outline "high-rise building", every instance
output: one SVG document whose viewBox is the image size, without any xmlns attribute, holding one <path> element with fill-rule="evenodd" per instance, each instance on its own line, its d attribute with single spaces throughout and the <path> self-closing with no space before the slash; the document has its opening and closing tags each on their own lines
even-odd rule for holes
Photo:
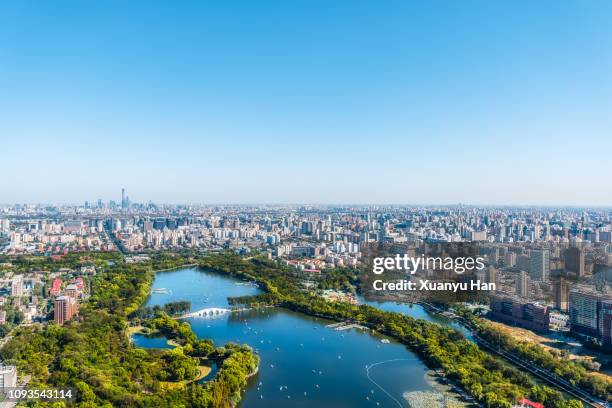
<svg viewBox="0 0 612 408">
<path fill-rule="evenodd" d="M 314 227 L 314 223 L 310 221 L 303 221 L 301 225 L 301 233 L 305 235 L 312 235 L 313 233 Z"/>
<path fill-rule="evenodd" d="M 598 317 L 599 298 L 597 294 L 574 291 L 570 291 L 569 298 L 570 330 L 574 333 L 594 337 L 598 336 Z"/>
<path fill-rule="evenodd" d="M 10 230 L 10 221 L 7 219 L 4 219 L 0 220 L 0 232 L 3 232 L 8 233 Z"/>
<path fill-rule="evenodd" d="M 612 349 L 612 299 L 603 299 L 600 306 L 599 323 L 599 332 L 601 340 L 602 346 L 607 349 Z"/>
<path fill-rule="evenodd" d="M 553 282 L 553 290 L 554 304 L 555 308 L 563 312 L 567 312 L 569 308 L 569 285 L 567 281 L 563 278 L 559 278 Z"/>
<path fill-rule="evenodd" d="M 485 231 L 472 231 L 471 234 L 471 241 L 486 241 L 487 239 L 487 232 Z"/>
<path fill-rule="evenodd" d="M 78 313 L 78 305 L 77 300 L 69 296 L 63 296 L 59 296 L 55 299 L 54 306 L 54 320 L 56 324 L 62 325 L 69 320 Z"/>
<path fill-rule="evenodd" d="M 550 318 L 550 314 L 547 307 L 536 303 L 528 302 L 523 299 L 501 292 L 497 292 L 490 296 L 490 305 L 491 309 L 490 316 L 495 319 L 500 320 L 507 323 L 519 325 L 534 331 L 545 332 L 549 331 Z"/>
<path fill-rule="evenodd" d="M 591 339 L 595 340 L 607 349 L 612 349 L 612 298 L 598 293 L 592 292 L 571 291 L 569 296 L 570 298 L 570 329 L 572 333 L 586 336 Z"/>
<path fill-rule="evenodd" d="M 498 272 L 496 268 L 492 266 L 488 266 L 486 278 L 488 283 L 494 283 L 497 287 L 498 283 Z"/>
<path fill-rule="evenodd" d="M 509 251 L 505 254 L 504 261 L 504 265 L 507 267 L 513 267 L 515 266 L 517 262 L 517 258 L 516 253 Z"/>
<path fill-rule="evenodd" d="M 166 229 L 166 219 L 164 218 L 156 218 L 153 222 L 153 228 L 157 230 L 163 230 L 165 227 Z"/>
<path fill-rule="evenodd" d="M 515 266 L 521 270 L 531 271 L 530 261 L 530 258 L 526 255 L 518 255 L 517 257 Z"/>
<path fill-rule="evenodd" d="M 143 221 L 143 230 L 145 233 L 149 233 L 150 232 L 153 230 L 153 223 L 151 220 L 147 219 Z"/>
<path fill-rule="evenodd" d="M 548 280 L 549 260 L 549 250 L 532 250 L 530 258 L 530 273 L 533 280 L 546 282 Z"/>
<path fill-rule="evenodd" d="M 577 247 L 573 246 L 568 248 L 565 252 L 564 256 L 565 260 L 565 270 L 576 273 L 577 276 L 580 277 L 584 276 L 584 254 L 582 250 Z"/>
<path fill-rule="evenodd" d="M 126 209 L 128 206 L 127 198 L 125 192 L 125 188 L 122 188 L 121 191 L 121 207 L 122 209 Z"/>
<path fill-rule="evenodd" d="M 22 296 L 23 294 L 23 277 L 22 275 L 18 275 L 13 278 L 11 288 L 11 295 L 14 296 Z"/>
<path fill-rule="evenodd" d="M 529 296 L 530 280 L 527 271 L 520 271 L 516 279 L 516 294 L 521 297 L 526 298 Z"/>
<path fill-rule="evenodd" d="M 70 297 L 74 299 L 78 299 L 80 292 L 76 284 L 68 284 L 65 289 L 65 294 Z"/>
</svg>

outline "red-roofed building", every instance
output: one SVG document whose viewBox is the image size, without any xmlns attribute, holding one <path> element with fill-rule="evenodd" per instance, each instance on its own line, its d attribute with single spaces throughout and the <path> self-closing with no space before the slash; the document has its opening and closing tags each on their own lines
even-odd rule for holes
<svg viewBox="0 0 612 408">
<path fill-rule="evenodd" d="M 61 293 L 61 289 L 62 283 L 61 279 L 57 278 L 52 281 L 52 285 L 50 291 L 49 289 L 49 294 L 52 296 L 57 296 Z"/>
<path fill-rule="evenodd" d="M 519 402 L 521 405 L 521 407 L 543 408 L 545 408 L 544 404 L 533 402 L 525 398 L 522 398 Z"/>
</svg>

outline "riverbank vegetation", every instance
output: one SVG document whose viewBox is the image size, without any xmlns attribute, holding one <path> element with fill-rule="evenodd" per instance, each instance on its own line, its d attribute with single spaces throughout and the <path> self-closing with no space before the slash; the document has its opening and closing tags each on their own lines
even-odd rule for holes
<svg viewBox="0 0 612 408">
<path fill-rule="evenodd" d="M 257 281 L 266 292 L 262 295 L 246 296 L 232 299 L 235 304 L 240 303 L 248 305 L 274 305 L 315 316 L 344 321 L 348 319 L 390 336 L 405 344 L 422 358 L 429 367 L 445 371 L 447 377 L 458 384 L 486 407 L 497 408 L 508 408 L 515 404 L 521 397 L 528 397 L 544 403 L 548 407 L 555 408 L 582 407 L 579 401 L 565 399 L 561 393 L 549 387 L 535 383 L 531 377 L 499 359 L 481 350 L 460 333 L 448 327 L 410 317 L 399 313 L 385 312 L 367 305 L 359 306 L 341 302 L 333 303 L 324 300 L 314 292 L 303 290 L 298 281 L 280 265 L 266 260 L 254 258 L 246 261 L 233 254 L 225 253 L 208 257 L 201 262 L 201 266 L 238 277 Z"/>
<path fill-rule="evenodd" d="M 77 396 L 74 406 L 87 408 L 128 406 L 133 407 L 230 407 L 238 400 L 249 374 L 256 370 L 258 358 L 249 347 L 232 345 L 215 349 L 211 341 L 198 340 L 187 323 L 180 323 L 162 312 L 154 320 L 155 327 L 174 336 L 179 346 L 168 350 L 152 350 L 136 348 L 126 335 L 128 316 L 137 311 L 147 298 L 156 269 L 178 266 L 185 262 L 185 258 L 161 255 L 159 265 L 154 258 L 151 262 L 126 265 L 119 254 L 82 254 L 86 261 L 74 255 L 60 262 L 63 267 L 77 267 L 85 262 L 95 263 L 98 272 L 92 279 L 90 299 L 81 305 L 78 318 L 61 326 L 51 323 L 17 328 L 11 340 L 0 350 L 0 359 L 6 364 L 15 364 L 20 375 L 31 375 L 29 387 L 74 387 Z M 9 261 L 20 270 L 53 270 L 57 265 L 45 257 L 16 257 Z M 216 359 L 219 369 L 216 378 L 204 384 L 194 383 L 200 372 L 200 364 L 203 359 Z M 179 387 L 167 387 L 168 381 L 183 385 Z M 40 402 L 38 406 L 51 405 Z"/>
<path fill-rule="evenodd" d="M 565 357 L 562 351 L 551 348 L 546 348 L 528 341 L 520 341 L 505 333 L 486 320 L 474 315 L 470 309 L 458 305 L 454 307 L 455 312 L 465 319 L 471 327 L 475 329 L 476 334 L 489 343 L 513 354 L 525 360 L 529 361 L 566 380 L 573 385 L 587 392 L 604 400 L 612 401 L 612 381 L 588 369 L 583 361 L 577 360 L 571 360 Z"/>
<path fill-rule="evenodd" d="M 171 316 L 178 316 L 188 312 L 191 308 L 191 302 L 187 301 L 175 301 L 177 302 L 172 302 L 162 305 L 156 305 L 152 307 L 148 307 L 143 305 L 140 307 L 129 316 L 131 322 L 133 323 L 140 320 L 152 318 L 161 313 L 165 313 Z"/>
<path fill-rule="evenodd" d="M 612 381 L 606 381 L 605 378 L 587 370 L 582 363 L 563 358 L 561 351 L 553 349 L 548 349 L 526 341 L 518 341 L 506 334 L 501 333 L 492 325 L 481 319 L 478 319 L 476 325 L 478 335 L 489 343 L 500 347 L 504 350 L 508 351 L 536 364 L 540 367 L 563 378 L 572 384 L 602 399 L 608 398 L 612 399 Z"/>
</svg>

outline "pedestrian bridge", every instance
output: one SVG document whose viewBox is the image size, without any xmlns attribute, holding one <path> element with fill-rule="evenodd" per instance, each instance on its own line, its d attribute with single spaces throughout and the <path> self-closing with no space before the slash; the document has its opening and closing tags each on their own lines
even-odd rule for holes
<svg viewBox="0 0 612 408">
<path fill-rule="evenodd" d="M 222 315 L 228 313 L 232 311 L 231 309 L 210 307 L 212 308 L 206 308 L 192 312 L 186 314 L 181 316 L 180 318 L 188 318 L 197 317 L 210 318 Z"/>
</svg>

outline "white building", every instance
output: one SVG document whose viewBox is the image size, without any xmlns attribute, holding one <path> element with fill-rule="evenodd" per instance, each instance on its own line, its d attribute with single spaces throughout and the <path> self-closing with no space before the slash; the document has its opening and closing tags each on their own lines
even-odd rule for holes
<svg viewBox="0 0 612 408">
<path fill-rule="evenodd" d="M 23 294 L 23 277 L 22 275 L 18 275 L 13 278 L 11 289 L 11 295 L 14 296 L 22 296 Z"/>
<path fill-rule="evenodd" d="M 10 387 L 16 387 L 17 383 L 17 371 L 15 366 L 6 366 L 0 365 L 0 389 L 3 390 Z"/>
</svg>

